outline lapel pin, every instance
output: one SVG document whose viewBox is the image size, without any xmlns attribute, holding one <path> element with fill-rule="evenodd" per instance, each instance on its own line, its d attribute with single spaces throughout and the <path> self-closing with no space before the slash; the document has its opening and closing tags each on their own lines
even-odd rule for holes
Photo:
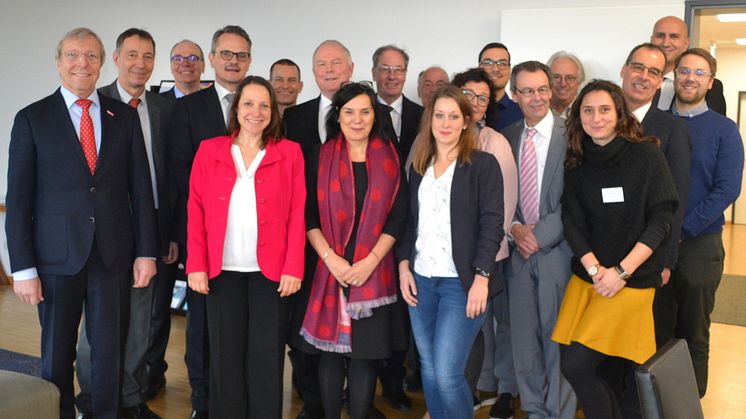
<svg viewBox="0 0 746 419">
<path fill-rule="evenodd" d="M 107 109 L 106 112 L 109 115 L 113 117 L 115 116 L 113 112 Z"/>
</svg>

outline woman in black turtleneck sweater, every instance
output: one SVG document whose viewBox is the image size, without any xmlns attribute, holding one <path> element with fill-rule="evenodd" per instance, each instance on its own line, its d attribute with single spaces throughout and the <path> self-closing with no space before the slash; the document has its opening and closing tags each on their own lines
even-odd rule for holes
<svg viewBox="0 0 746 419">
<path fill-rule="evenodd" d="M 584 87 L 575 101 L 567 121 L 568 143 L 562 211 L 565 236 L 573 251 L 572 269 L 573 274 L 566 291 L 553 337 L 561 346 L 561 370 L 573 387 L 587 418 L 616 418 L 627 417 L 639 408 L 632 370 L 655 353 L 655 341 L 652 307 L 655 288 L 661 284 L 661 273 L 670 244 L 670 233 L 673 213 L 678 203 L 676 191 L 664 156 L 657 146 L 657 138 L 643 138 L 640 124 L 628 110 L 620 87 L 608 81 L 594 80 Z M 615 394 L 598 374 L 597 368 L 607 357 L 619 357 L 625 360 L 628 376 L 623 400 L 616 400 Z"/>
</svg>

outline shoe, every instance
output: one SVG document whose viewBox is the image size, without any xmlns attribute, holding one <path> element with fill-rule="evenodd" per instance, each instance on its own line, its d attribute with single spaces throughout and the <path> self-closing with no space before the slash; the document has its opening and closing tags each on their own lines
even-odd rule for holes
<svg viewBox="0 0 746 419">
<path fill-rule="evenodd" d="M 483 407 L 490 406 L 495 404 L 497 400 L 497 392 L 477 390 L 474 396 L 474 409 L 475 411 Z"/>
<path fill-rule="evenodd" d="M 303 409 L 302 409 L 296 417 L 296 419 L 321 419 L 323 418 L 323 414 L 314 414 L 307 410 Z"/>
<path fill-rule="evenodd" d="M 403 381 L 403 390 L 411 392 L 417 392 L 422 390 L 422 382 L 419 373 L 413 371 L 409 371 Z"/>
<path fill-rule="evenodd" d="M 142 393 L 145 400 L 149 401 L 155 397 L 164 387 L 165 389 L 166 380 L 165 376 L 161 374 L 160 376 L 150 377 L 147 386 Z"/>
<path fill-rule="evenodd" d="M 93 414 L 89 412 L 80 412 L 78 416 L 77 415 L 77 419 L 93 419 Z"/>
<path fill-rule="evenodd" d="M 514 416 L 514 410 L 513 405 L 514 397 L 509 393 L 501 393 L 497 401 L 492 407 L 489 415 L 490 419 L 512 419 Z"/>
<path fill-rule="evenodd" d="M 375 407 L 375 405 L 371 404 L 366 419 L 386 419 L 386 417 L 380 410 Z"/>
<path fill-rule="evenodd" d="M 475 412 L 481 408 L 481 402 L 477 396 L 475 395 L 473 395 L 473 409 Z"/>
<path fill-rule="evenodd" d="M 401 387 L 399 388 L 386 390 L 385 388 L 383 392 L 383 397 L 388 401 L 392 408 L 401 411 L 407 411 L 411 409 L 411 402 L 410 398 L 406 395 Z"/>
<path fill-rule="evenodd" d="M 122 408 L 122 419 L 162 419 L 158 415 L 149 409 L 148 405 L 144 402 L 143 402 L 136 406 L 126 407 Z"/>
<path fill-rule="evenodd" d="M 192 412 L 190 416 L 190 419 L 209 419 L 208 411 L 192 410 Z"/>
</svg>

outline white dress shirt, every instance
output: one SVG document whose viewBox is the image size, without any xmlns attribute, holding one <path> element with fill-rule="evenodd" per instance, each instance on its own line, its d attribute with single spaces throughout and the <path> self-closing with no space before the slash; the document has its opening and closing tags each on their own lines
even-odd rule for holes
<svg viewBox="0 0 746 419">
<path fill-rule="evenodd" d="M 457 161 L 453 161 L 444 173 L 436 179 L 432 164 L 428 167 L 422 179 L 418 193 L 419 210 L 418 215 L 418 225 L 415 246 L 415 258 L 414 269 L 420 275 L 426 277 L 459 277 L 453 259 L 452 248 L 450 202 L 452 181 Z"/>
<path fill-rule="evenodd" d="M 403 99 L 403 95 L 400 95 L 393 103 L 389 104 L 379 96 L 376 97 L 381 104 L 392 107 L 390 114 L 390 116 L 393 127 L 397 137 L 397 141 L 400 141 L 401 134 L 402 116 Z"/>
<path fill-rule="evenodd" d="M 228 213 L 223 253 L 222 270 L 242 272 L 255 272 L 260 270 L 257 258 L 257 239 L 258 235 L 257 220 L 256 195 L 254 182 L 256 171 L 267 150 L 260 150 L 248 168 L 245 167 L 242 155 L 239 146 L 234 144 L 230 149 L 237 173 L 237 177 L 231 194 Z"/>
<path fill-rule="evenodd" d="M 541 190 L 544 171 L 546 164 L 549 146 L 554 123 L 554 117 L 552 112 L 548 112 L 546 116 L 538 123 L 533 128 L 537 131 L 533 139 L 535 148 L 537 167 L 537 189 L 538 191 L 539 207 L 541 202 Z M 524 129 L 521 135 L 521 142 L 519 146 L 519 154 L 522 153 L 523 143 L 525 140 L 528 127 L 524 121 Z M 519 166 L 519 174 L 520 172 L 520 164 Z M 520 186 L 520 178 L 519 183 Z"/>
<path fill-rule="evenodd" d="M 640 107 L 634 111 L 632 113 L 640 123 L 641 123 L 646 115 L 650 109 L 652 105 L 652 101 Z"/>
<path fill-rule="evenodd" d="M 319 116 L 318 123 L 319 137 L 322 144 L 327 140 L 326 123 L 326 118 L 330 110 L 333 102 L 322 94 L 320 97 L 319 108 Z"/>
</svg>

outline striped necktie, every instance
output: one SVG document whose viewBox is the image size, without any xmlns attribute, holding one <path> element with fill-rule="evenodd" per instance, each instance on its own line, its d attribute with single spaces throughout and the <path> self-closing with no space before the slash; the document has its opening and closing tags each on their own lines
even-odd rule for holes
<svg viewBox="0 0 746 419">
<path fill-rule="evenodd" d="M 537 162 L 535 148 L 534 137 L 536 133 L 536 129 L 532 128 L 527 128 L 521 151 L 520 174 L 520 185 L 521 207 L 525 225 L 535 225 L 539 220 L 539 198 L 537 168 Z"/>
</svg>

